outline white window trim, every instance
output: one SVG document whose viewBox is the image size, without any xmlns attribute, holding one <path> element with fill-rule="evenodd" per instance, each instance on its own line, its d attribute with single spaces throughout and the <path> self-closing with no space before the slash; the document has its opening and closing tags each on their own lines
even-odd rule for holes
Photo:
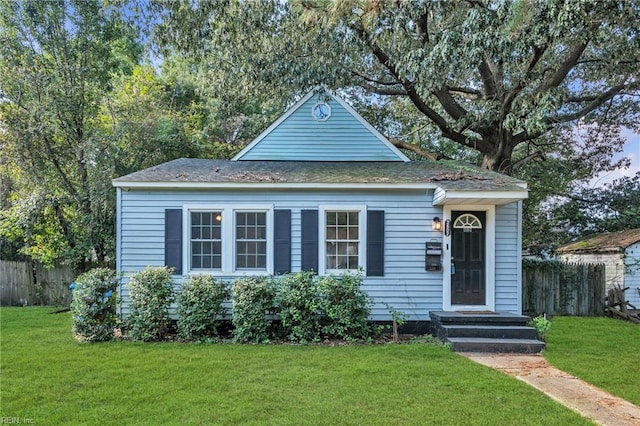
<svg viewBox="0 0 640 426">
<path fill-rule="evenodd" d="M 485 301 L 485 305 L 452 305 L 451 300 L 451 235 L 442 237 L 445 249 L 443 259 L 443 309 L 447 311 L 451 310 L 478 311 L 485 311 L 483 310 L 495 311 L 496 296 L 495 291 L 495 224 L 496 220 L 495 205 L 445 205 L 443 209 L 443 221 L 451 220 L 452 216 L 452 211 L 482 211 L 486 212 L 485 222 L 485 282 L 486 286 Z"/>
<path fill-rule="evenodd" d="M 274 254 L 273 231 L 274 233 L 273 212 L 274 208 L 272 204 L 185 204 L 183 208 L 183 276 L 191 275 L 242 276 L 272 275 Z M 190 215 L 191 211 L 220 211 L 222 216 L 222 226 L 221 230 L 222 244 L 221 270 L 191 270 L 191 242 Z M 266 240 L 267 245 L 266 270 L 251 270 L 235 271 L 236 250 L 235 237 L 236 212 L 266 212 Z"/>
<path fill-rule="evenodd" d="M 334 274 L 338 275 L 347 272 L 355 272 L 359 269 L 363 270 L 366 276 L 366 251 L 367 243 L 366 239 L 367 225 L 367 205 L 360 204 L 358 205 L 320 205 L 318 209 L 319 213 L 318 236 L 319 247 L 318 248 L 318 262 L 319 275 L 327 275 Z M 359 244 L 358 251 L 358 269 L 326 269 L 326 211 L 357 211 L 359 214 L 358 218 L 359 222 L 358 239 Z"/>
</svg>

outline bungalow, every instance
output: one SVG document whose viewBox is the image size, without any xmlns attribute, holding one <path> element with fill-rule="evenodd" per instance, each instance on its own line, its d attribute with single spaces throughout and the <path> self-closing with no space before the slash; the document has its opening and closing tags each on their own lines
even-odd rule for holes
<svg viewBox="0 0 640 426">
<path fill-rule="evenodd" d="M 455 161 L 411 161 L 342 99 L 324 88 L 316 88 L 307 94 L 231 160 L 178 159 L 113 180 L 117 193 L 117 270 L 126 276 L 149 266 L 174 266 L 177 285 L 190 274 L 209 274 L 227 280 L 248 275 L 271 274 L 311 270 L 321 275 L 363 270 L 365 290 L 374 298 L 372 320 L 390 320 L 387 304 L 407 314 L 412 321 L 428 321 L 431 311 L 491 311 L 521 314 L 521 260 L 522 200 L 528 197 L 526 182 Z M 129 309 L 126 286 L 121 286 L 121 314 L 126 315 Z"/>
<path fill-rule="evenodd" d="M 557 249 L 556 253 L 561 261 L 575 263 L 603 263 L 605 267 L 606 290 L 617 284 L 623 288 L 629 287 L 625 294 L 628 301 L 640 309 L 640 229 L 631 229 L 617 232 L 597 234 L 578 241 L 567 244 Z"/>
</svg>

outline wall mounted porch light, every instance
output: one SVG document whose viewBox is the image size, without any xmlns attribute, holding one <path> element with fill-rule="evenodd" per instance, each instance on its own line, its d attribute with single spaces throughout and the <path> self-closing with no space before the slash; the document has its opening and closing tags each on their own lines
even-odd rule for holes
<svg viewBox="0 0 640 426">
<path fill-rule="evenodd" d="M 442 231 L 442 223 L 440 218 L 438 217 L 434 217 L 432 223 L 432 230 L 435 231 Z"/>
</svg>

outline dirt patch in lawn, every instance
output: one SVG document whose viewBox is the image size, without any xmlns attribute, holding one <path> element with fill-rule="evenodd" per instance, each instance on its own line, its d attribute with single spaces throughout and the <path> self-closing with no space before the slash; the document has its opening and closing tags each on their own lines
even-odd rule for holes
<svg viewBox="0 0 640 426">
<path fill-rule="evenodd" d="M 504 372 L 521 380 L 536 388 L 550 397 L 598 424 L 617 426 L 636 426 L 640 424 L 640 407 L 606 392 L 565 372 L 550 366 L 542 356 L 538 355 L 491 354 L 465 353 L 464 356 L 476 362 Z"/>
</svg>

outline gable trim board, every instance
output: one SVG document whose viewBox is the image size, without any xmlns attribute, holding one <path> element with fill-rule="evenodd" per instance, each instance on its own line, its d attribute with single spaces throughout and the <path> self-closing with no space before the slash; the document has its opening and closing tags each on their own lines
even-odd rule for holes
<svg viewBox="0 0 640 426">
<path fill-rule="evenodd" d="M 374 140 L 383 145 L 384 149 L 388 152 L 386 161 L 396 161 L 409 162 L 410 160 L 384 136 L 372 126 L 358 113 L 347 103 L 339 97 L 324 87 L 316 87 L 305 95 L 248 145 L 232 158 L 232 161 L 249 161 L 256 160 L 256 158 L 251 158 L 251 153 L 254 148 L 265 140 L 295 113 L 306 105 L 313 102 L 312 98 L 316 96 L 322 96 L 326 95 L 329 99 L 336 102 L 340 106 L 345 109 L 348 114 L 372 136 Z M 273 154 L 271 160 L 290 160 L 297 159 L 288 152 L 286 158 Z M 305 158 L 306 161 L 322 161 L 319 159 Z M 330 121 L 321 121 L 320 125 L 331 124 Z M 332 161 L 351 161 L 349 160 L 336 158 Z M 311 109 L 309 109 L 308 117 L 311 117 Z M 375 160 L 373 157 L 368 160 Z"/>
</svg>

